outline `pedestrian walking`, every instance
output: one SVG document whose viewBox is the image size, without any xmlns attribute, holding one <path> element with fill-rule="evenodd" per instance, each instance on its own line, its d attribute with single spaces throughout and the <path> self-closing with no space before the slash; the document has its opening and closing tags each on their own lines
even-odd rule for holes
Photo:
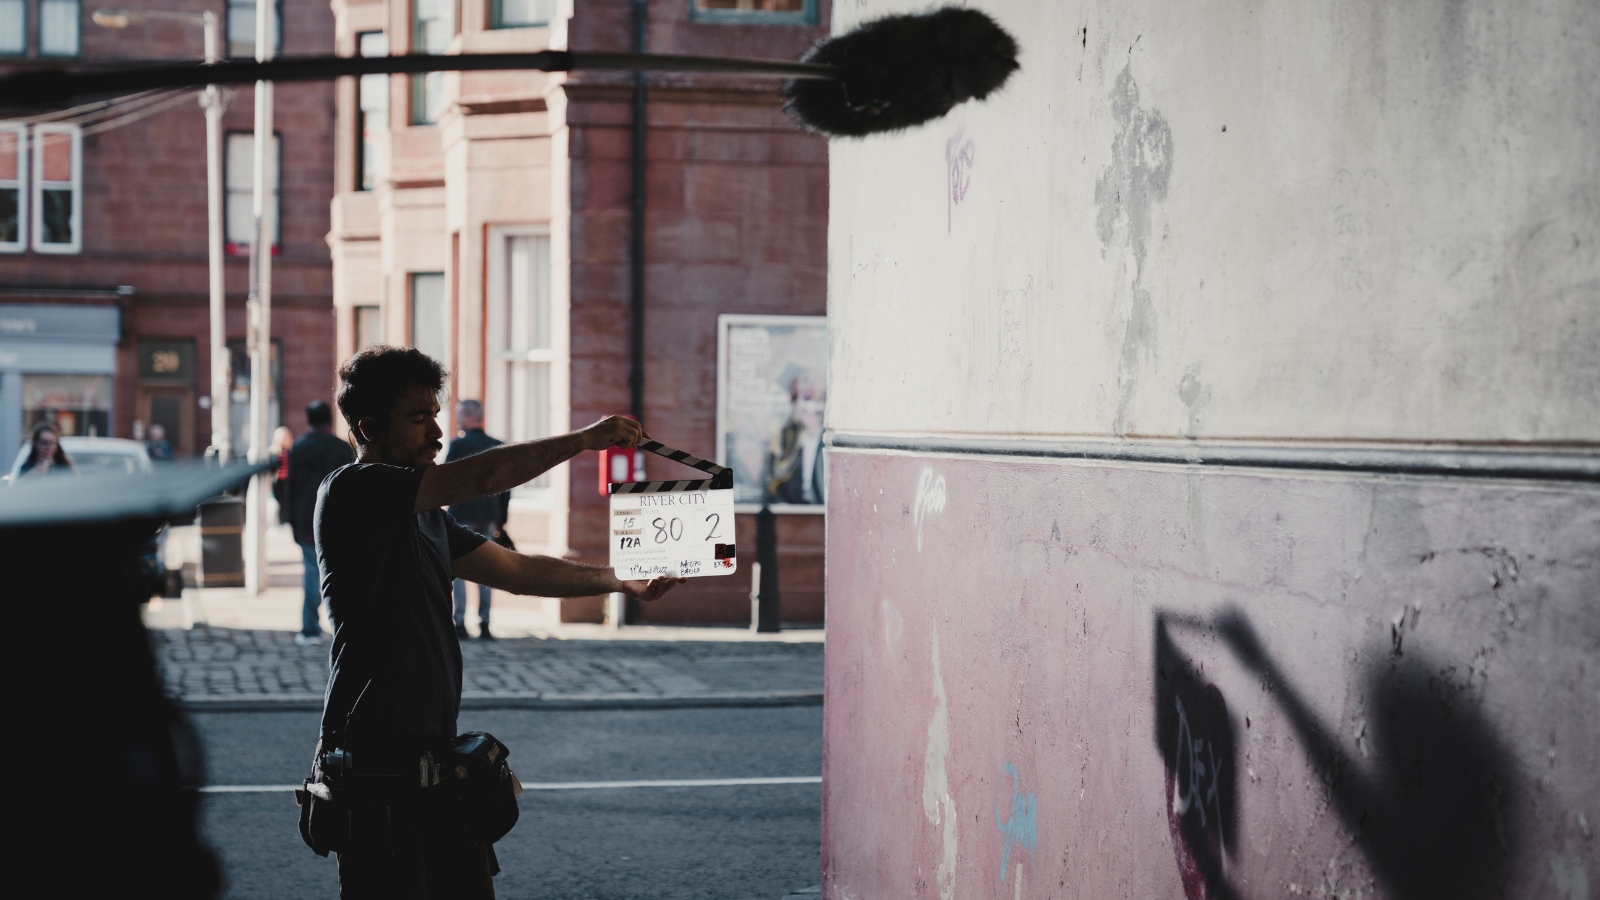
<svg viewBox="0 0 1600 900">
<path fill-rule="evenodd" d="M 24 461 L 18 477 L 42 477 L 54 474 L 76 474 L 76 468 L 60 444 L 59 431 L 55 424 L 47 420 L 36 424 L 30 432 L 28 457 Z"/>
<path fill-rule="evenodd" d="M 303 557 L 303 602 L 301 631 L 295 636 L 296 644 L 320 644 L 323 634 L 320 626 L 321 580 L 315 543 L 313 520 L 319 487 L 330 473 L 354 461 L 355 455 L 349 444 L 332 433 L 332 409 L 324 400 L 313 400 L 307 407 L 305 413 L 309 430 L 296 439 L 284 455 L 285 487 L 283 502 L 288 508 L 287 518 Z"/>
<path fill-rule="evenodd" d="M 504 528 L 508 518 L 510 494 L 505 492 L 494 496 L 476 498 L 452 505 L 447 512 L 469 529 L 505 545 Z M 456 420 L 462 434 L 450 442 L 446 457 L 447 463 L 467 458 L 502 443 L 483 432 L 483 409 L 480 401 L 469 399 L 456 404 Z M 465 624 L 467 591 L 465 579 L 456 578 L 453 585 L 454 621 L 457 638 L 469 637 Z M 493 640 L 490 628 L 491 596 L 492 590 L 488 585 L 478 584 L 478 639 Z"/>
<path fill-rule="evenodd" d="M 492 876 L 500 870 L 491 845 L 511 824 L 484 814 L 482 805 L 454 801 L 496 790 L 515 821 L 514 777 L 472 775 L 472 760 L 456 761 L 487 746 L 501 760 L 503 745 L 456 734 L 462 682 L 462 660 L 448 599 L 455 576 L 515 593 L 550 597 L 589 596 L 618 592 L 649 602 L 685 580 L 619 581 L 611 568 L 513 552 L 460 525 L 443 507 L 508 491 L 586 450 L 636 446 L 646 436 L 638 424 L 614 415 L 573 434 L 494 447 L 458 461 L 435 464 L 444 434 L 436 422 L 446 375 L 442 366 L 416 349 L 375 345 L 341 365 L 338 405 L 360 450 L 357 463 L 339 469 L 323 482 L 316 505 L 314 531 L 334 633 L 321 735 L 302 809 L 302 836 L 318 853 L 338 852 L 340 897 L 476 900 L 494 897 Z"/>
</svg>

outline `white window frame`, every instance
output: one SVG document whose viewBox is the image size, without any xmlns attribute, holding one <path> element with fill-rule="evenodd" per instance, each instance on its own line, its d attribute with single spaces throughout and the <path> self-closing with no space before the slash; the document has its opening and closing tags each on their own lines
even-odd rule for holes
<svg viewBox="0 0 1600 900">
<path fill-rule="evenodd" d="M 504 12 L 505 0 L 489 0 L 489 29 L 494 30 L 515 28 L 548 27 L 556 20 L 559 14 L 557 0 L 545 0 L 547 13 L 544 18 L 530 21 L 507 21 Z"/>
<path fill-rule="evenodd" d="M 32 248 L 35 252 L 45 254 L 79 254 L 82 247 L 83 194 L 82 183 L 82 136 L 80 126 L 74 124 L 45 123 L 34 125 L 32 131 L 32 152 L 33 166 L 30 204 L 31 212 Z M 47 188 L 58 189 L 61 184 L 68 184 L 72 193 L 72 207 L 70 217 L 73 241 L 66 243 L 44 243 L 42 192 Z M 64 134 L 69 136 L 72 156 L 70 182 L 45 182 L 43 175 L 45 134 Z"/>
<path fill-rule="evenodd" d="M 408 337 L 408 345 L 425 353 L 450 371 L 454 364 L 454 350 L 451 339 L 451 302 L 448 272 L 444 270 L 428 269 L 407 272 L 406 308 Z M 419 312 L 427 312 L 418 308 L 418 283 L 421 278 L 437 279 L 438 291 L 438 318 L 434 325 L 438 330 L 435 341 L 419 340 Z"/>
<path fill-rule="evenodd" d="M 390 76 L 384 74 L 359 75 L 357 90 L 357 145 L 355 191 L 372 191 L 388 176 L 389 160 L 388 138 L 392 123 L 391 112 Z M 357 33 L 357 52 L 361 57 L 387 57 L 390 53 L 388 34 L 383 29 Z"/>
<path fill-rule="evenodd" d="M 497 348 L 495 343 L 506 334 L 509 326 L 506 314 L 509 306 L 506 245 L 509 238 L 529 236 L 551 238 L 551 227 L 547 224 L 493 226 L 489 229 L 486 279 L 489 301 L 487 326 L 491 344 L 488 348 L 489 376 L 485 401 L 485 414 L 490 431 L 513 441 L 510 375 L 518 362 L 550 363 L 549 400 L 550 421 L 546 424 L 553 431 L 555 408 L 555 365 L 560 361 L 554 329 L 554 260 L 549 273 L 551 348 L 515 351 Z M 547 472 L 542 478 L 544 484 L 529 483 L 512 491 L 512 502 L 518 506 L 544 509 L 555 503 L 554 482 Z"/>
<path fill-rule="evenodd" d="M 423 0 L 410 0 L 411 42 L 411 53 L 418 55 L 439 55 L 447 53 L 454 36 L 458 31 L 455 6 L 451 0 L 438 0 L 442 13 L 436 18 L 423 19 L 419 8 Z M 436 125 L 444 110 L 445 88 L 443 71 L 411 74 L 409 124 L 416 126 Z M 444 40 L 430 47 L 427 40 L 432 23 L 438 23 L 445 36 Z"/>
<path fill-rule="evenodd" d="M 791 25 L 814 26 L 818 21 L 819 0 L 803 0 L 802 9 L 795 11 L 767 11 L 752 9 L 710 9 L 702 7 L 697 0 L 688 0 L 690 22 L 698 22 L 743 25 Z"/>
<path fill-rule="evenodd" d="M 76 58 L 82 54 L 82 0 L 48 0 L 52 4 L 73 6 L 73 14 L 68 20 L 72 25 L 72 45 L 70 51 L 53 51 L 45 49 L 45 38 L 46 20 L 44 7 L 47 0 L 39 0 L 36 6 L 38 23 L 37 28 L 38 56 L 48 58 Z"/>
<path fill-rule="evenodd" d="M 236 258 L 249 256 L 253 235 L 247 235 L 244 240 L 235 240 L 228 230 L 231 219 L 230 211 L 234 197 L 241 197 L 250 207 L 252 224 L 254 220 L 254 131 L 232 130 L 223 134 L 223 224 L 226 255 Z M 268 155 L 269 170 L 267 207 L 265 211 L 268 220 L 267 231 L 271 238 L 270 253 L 277 256 L 282 250 L 281 199 L 281 184 L 283 143 L 282 132 L 272 133 L 272 147 Z M 229 147 L 235 138 L 250 140 L 250 165 L 246 167 L 234 167 L 228 162 L 232 157 Z M 247 193 L 234 190 L 229 182 L 240 168 L 250 177 L 251 190 Z"/>
<path fill-rule="evenodd" d="M 31 167 L 31 148 L 27 124 L 14 122 L 0 122 L 0 132 L 15 134 L 17 152 L 16 179 L 0 179 L 0 188 L 15 188 L 18 193 L 18 232 L 16 241 L 0 241 L 0 253 L 21 253 L 27 250 L 31 208 L 28 173 Z"/>
<path fill-rule="evenodd" d="M 251 0 L 227 0 L 224 4 L 224 46 L 222 50 L 224 58 L 246 60 L 255 59 L 255 41 L 253 32 L 256 15 L 257 4 Z M 252 37 L 246 46 L 244 41 L 235 39 L 233 24 L 234 18 L 233 13 L 235 9 L 243 10 L 247 5 L 250 11 L 249 19 L 251 23 Z M 274 57 L 283 55 L 283 0 L 274 0 L 274 13 L 272 25 L 274 29 Z M 234 43 L 244 45 L 239 48 L 241 52 L 234 53 Z"/>
<path fill-rule="evenodd" d="M 21 15 L 19 31 L 21 38 L 21 46 L 14 50 L 0 49 L 0 58 L 19 58 L 26 57 L 28 51 L 29 39 L 30 12 L 26 0 L 14 0 L 14 7 L 20 9 Z"/>
<path fill-rule="evenodd" d="M 358 304 L 353 307 L 353 341 L 355 345 L 355 352 L 359 352 L 367 347 L 384 343 L 383 306 L 373 304 Z M 371 337 L 371 341 L 363 342 L 364 330 L 362 326 L 362 320 L 365 315 L 371 315 L 374 320 Z"/>
</svg>

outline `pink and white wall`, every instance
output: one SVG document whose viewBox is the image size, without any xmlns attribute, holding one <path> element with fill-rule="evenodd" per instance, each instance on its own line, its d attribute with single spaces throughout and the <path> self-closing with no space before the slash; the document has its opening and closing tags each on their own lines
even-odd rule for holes
<svg viewBox="0 0 1600 900">
<path fill-rule="evenodd" d="M 1023 68 L 1001 95 L 916 131 L 831 145 L 827 700 L 825 710 L 823 889 L 825 898 L 1562 898 L 1600 897 L 1600 277 L 1599 10 L 1582 0 L 1554 0 L 1525 15 L 1482 2 L 1279 4 L 982 2 L 1020 40 Z M 834 30 L 912 3 L 837 3 Z"/>
</svg>

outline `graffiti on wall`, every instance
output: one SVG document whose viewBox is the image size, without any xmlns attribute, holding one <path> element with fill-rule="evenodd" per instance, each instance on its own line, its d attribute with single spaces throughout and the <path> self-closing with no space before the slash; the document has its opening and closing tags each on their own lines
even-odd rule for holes
<svg viewBox="0 0 1600 900">
<path fill-rule="evenodd" d="M 964 200 L 971 182 L 971 173 L 975 155 L 975 139 L 965 136 L 964 127 L 960 127 L 947 141 L 945 154 L 947 166 L 947 233 L 951 230 L 953 223 L 953 208 Z"/>
<path fill-rule="evenodd" d="M 923 524 L 930 514 L 943 512 L 947 503 L 946 490 L 946 481 L 944 475 L 936 475 L 930 467 L 924 467 L 921 472 L 916 490 L 912 507 L 913 524 L 917 531 L 917 549 L 921 551 L 923 544 Z"/>
<path fill-rule="evenodd" d="M 1237 760 L 1235 727 L 1220 689 L 1202 679 L 1197 667 L 1177 648 L 1168 630 L 1167 617 L 1158 614 L 1155 633 L 1156 693 L 1155 739 L 1164 764 L 1167 818 L 1186 899 L 1195 900 L 1233 896 L 1226 876 L 1229 853 L 1237 848 Z"/>
<path fill-rule="evenodd" d="M 1000 882 L 1005 881 L 1014 845 L 1018 845 L 1028 853 L 1031 868 L 1036 842 L 1037 801 L 1033 792 L 1023 793 L 1021 789 L 1021 779 L 1014 765 L 1007 761 L 1002 767 L 996 785 L 995 814 L 996 824 L 1003 836 L 1003 845 L 1000 870 Z M 1006 818 L 1002 821 L 1001 786 L 1009 776 L 1012 788 L 1012 793 Z"/>
</svg>

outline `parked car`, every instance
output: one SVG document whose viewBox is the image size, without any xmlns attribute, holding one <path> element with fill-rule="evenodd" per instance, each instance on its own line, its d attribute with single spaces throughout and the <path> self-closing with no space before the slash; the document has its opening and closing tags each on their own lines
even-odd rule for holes
<svg viewBox="0 0 1600 900">
<path fill-rule="evenodd" d="M 138 441 L 118 438 L 63 436 L 59 443 L 79 474 L 113 474 L 146 475 L 152 472 L 154 467 L 144 443 Z M 169 528 L 164 524 L 146 545 L 140 557 L 141 570 L 150 585 L 152 594 L 168 592 L 168 575 L 165 565 L 165 547 Z M 29 449 L 25 443 L 19 450 L 7 476 L 8 481 L 18 479 Z"/>
</svg>

